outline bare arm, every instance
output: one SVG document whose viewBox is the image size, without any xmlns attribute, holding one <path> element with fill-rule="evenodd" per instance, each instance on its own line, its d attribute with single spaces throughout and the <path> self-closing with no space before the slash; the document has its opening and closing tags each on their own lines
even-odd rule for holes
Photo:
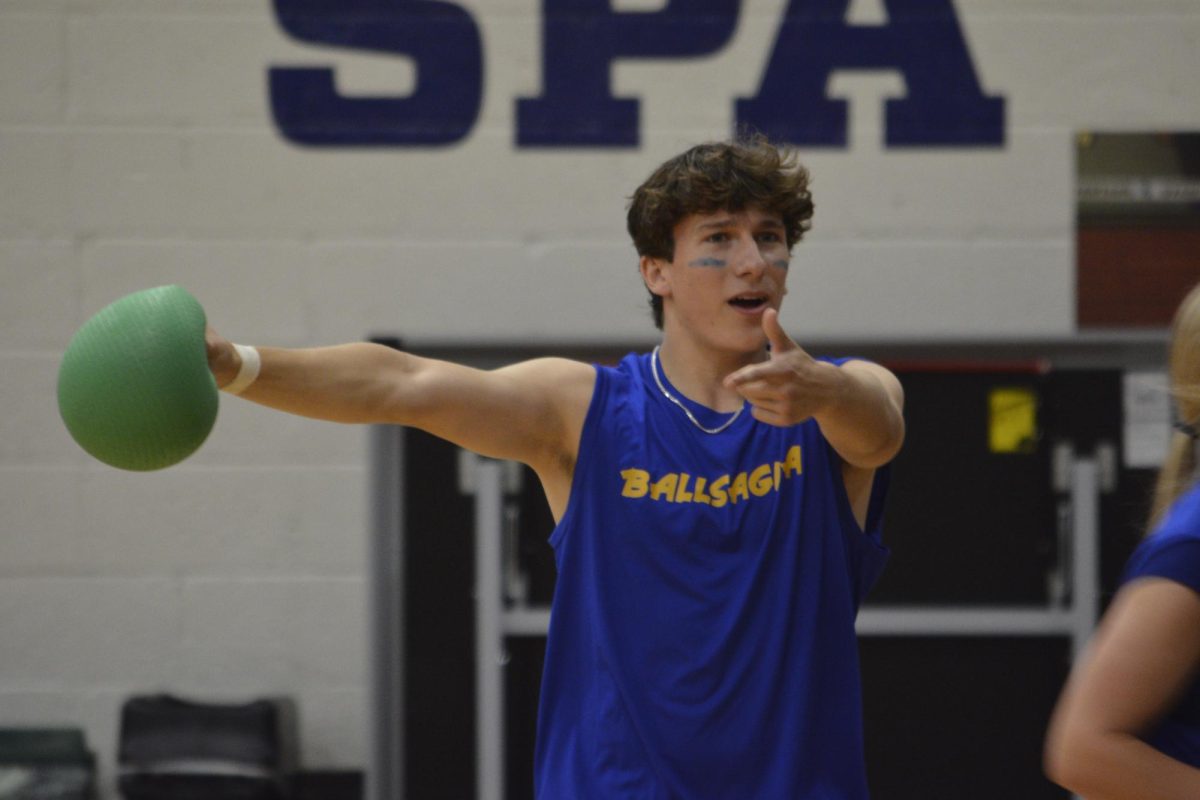
<svg viewBox="0 0 1200 800">
<path fill-rule="evenodd" d="M 418 357 L 377 344 L 355 343 L 330 347 L 305 349 L 259 348 L 263 362 L 259 378 L 240 396 L 260 404 L 299 415 L 338 422 L 398 424 L 417 427 L 482 455 L 520 461 L 533 467 L 543 479 L 549 496 L 554 489 L 548 483 L 568 484 L 595 378 L 592 366 L 564 359 L 536 359 L 488 372 L 448 362 Z M 210 365 L 219 386 L 228 385 L 240 367 L 240 358 L 229 342 L 210 330 L 208 340 Z"/>
<path fill-rule="evenodd" d="M 904 439 L 903 390 L 897 378 L 882 366 L 863 361 L 848 361 L 841 367 L 814 359 L 787 336 L 779 326 L 776 311 L 768 310 L 764 315 L 763 325 L 772 346 L 770 360 L 737 371 L 726 379 L 727 384 L 737 389 L 752 405 L 752 413 L 759 420 L 781 426 L 793 425 L 809 418 L 815 419 L 825 437 L 844 462 L 855 468 L 871 470 L 887 463 L 898 453 Z"/>
<path fill-rule="evenodd" d="M 1152 728 L 1195 677 L 1200 661 L 1200 595 L 1180 584 L 1161 578 L 1144 578 L 1120 590 L 1087 653 L 1076 666 L 1055 709 L 1048 732 L 1045 749 L 1045 768 L 1050 779 L 1090 800 L 1178 800 L 1200 797 L 1200 770 L 1173 759 L 1138 738 Z"/>
<path fill-rule="evenodd" d="M 902 414 L 903 392 L 900 382 L 890 371 L 880 365 L 863 361 L 848 361 L 839 369 L 842 388 L 835 394 L 836 400 L 814 415 L 825 437 L 846 463 L 859 468 L 876 468 L 890 462 L 899 451 L 904 439 L 905 428 Z"/>
</svg>

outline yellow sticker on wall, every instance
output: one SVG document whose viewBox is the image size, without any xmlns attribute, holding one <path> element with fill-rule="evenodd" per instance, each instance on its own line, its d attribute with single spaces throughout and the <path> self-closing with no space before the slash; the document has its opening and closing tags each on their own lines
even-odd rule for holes
<svg viewBox="0 0 1200 800">
<path fill-rule="evenodd" d="M 1037 395 L 1032 389 L 1021 387 L 1004 387 L 992 389 L 989 394 L 989 449 L 995 453 L 1031 453 L 1035 451 L 1038 436 L 1037 425 Z"/>
</svg>

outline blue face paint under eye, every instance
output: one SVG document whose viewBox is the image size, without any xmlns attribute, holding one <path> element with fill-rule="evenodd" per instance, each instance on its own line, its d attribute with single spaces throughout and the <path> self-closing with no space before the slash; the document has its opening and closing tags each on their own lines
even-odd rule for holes
<svg viewBox="0 0 1200 800">
<path fill-rule="evenodd" d="M 780 259 L 772 262 L 773 266 L 777 267 L 781 269 L 786 270 L 789 268 L 789 264 L 788 260 Z"/>
<path fill-rule="evenodd" d="M 715 267 L 722 268 L 726 266 L 726 261 L 720 259 L 709 257 L 703 257 L 694 260 L 688 263 L 688 266 L 697 267 Z"/>
</svg>

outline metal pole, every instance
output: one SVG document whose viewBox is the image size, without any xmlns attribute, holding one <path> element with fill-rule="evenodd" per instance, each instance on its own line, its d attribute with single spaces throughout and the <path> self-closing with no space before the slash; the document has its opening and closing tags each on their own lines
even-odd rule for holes
<svg viewBox="0 0 1200 800">
<path fill-rule="evenodd" d="M 366 777 L 367 800 L 400 800 L 404 794 L 404 676 L 403 625 L 404 604 L 403 555 L 403 430 L 395 426 L 377 425 L 370 428 L 371 508 L 371 534 L 369 546 L 369 588 L 371 694 L 369 714 L 371 719 L 369 762 Z"/>
<path fill-rule="evenodd" d="M 504 795 L 503 702 L 503 647 L 502 568 L 503 476 L 502 463 L 482 458 L 477 461 L 475 507 L 476 562 L 477 722 L 478 798 L 482 800 L 502 800 Z"/>
<path fill-rule="evenodd" d="M 1073 465 L 1071 481 L 1072 514 L 1071 535 L 1071 614 L 1073 619 L 1072 658 L 1077 658 L 1081 654 L 1098 622 L 1099 591 L 1099 497 L 1100 493 L 1099 474 L 1096 460 L 1092 458 L 1078 458 Z"/>
</svg>

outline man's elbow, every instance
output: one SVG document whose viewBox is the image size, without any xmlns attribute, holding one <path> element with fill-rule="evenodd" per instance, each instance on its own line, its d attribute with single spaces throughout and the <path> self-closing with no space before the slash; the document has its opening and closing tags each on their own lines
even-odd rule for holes
<svg viewBox="0 0 1200 800">
<path fill-rule="evenodd" d="M 905 440 L 905 427 L 902 415 L 898 417 L 890 436 L 877 455 L 880 460 L 879 466 L 889 463 L 898 455 L 902 448 Z"/>
<path fill-rule="evenodd" d="M 1055 784 L 1066 787 L 1067 783 L 1071 776 L 1069 769 L 1071 762 L 1065 754 L 1061 742 L 1052 737 L 1048 737 L 1044 746 L 1042 756 L 1042 766 L 1045 777 Z"/>
<path fill-rule="evenodd" d="M 1098 771 L 1097 766 L 1101 764 L 1100 743 L 1085 731 L 1078 729 L 1052 729 L 1046 740 L 1043 750 L 1043 771 L 1048 780 L 1078 795 L 1091 788 Z"/>
<path fill-rule="evenodd" d="M 899 453 L 902 448 L 905 437 L 905 430 L 903 419 L 899 418 L 879 440 L 871 448 L 843 456 L 845 460 L 853 466 L 864 469 L 877 469 L 891 462 Z"/>
</svg>

